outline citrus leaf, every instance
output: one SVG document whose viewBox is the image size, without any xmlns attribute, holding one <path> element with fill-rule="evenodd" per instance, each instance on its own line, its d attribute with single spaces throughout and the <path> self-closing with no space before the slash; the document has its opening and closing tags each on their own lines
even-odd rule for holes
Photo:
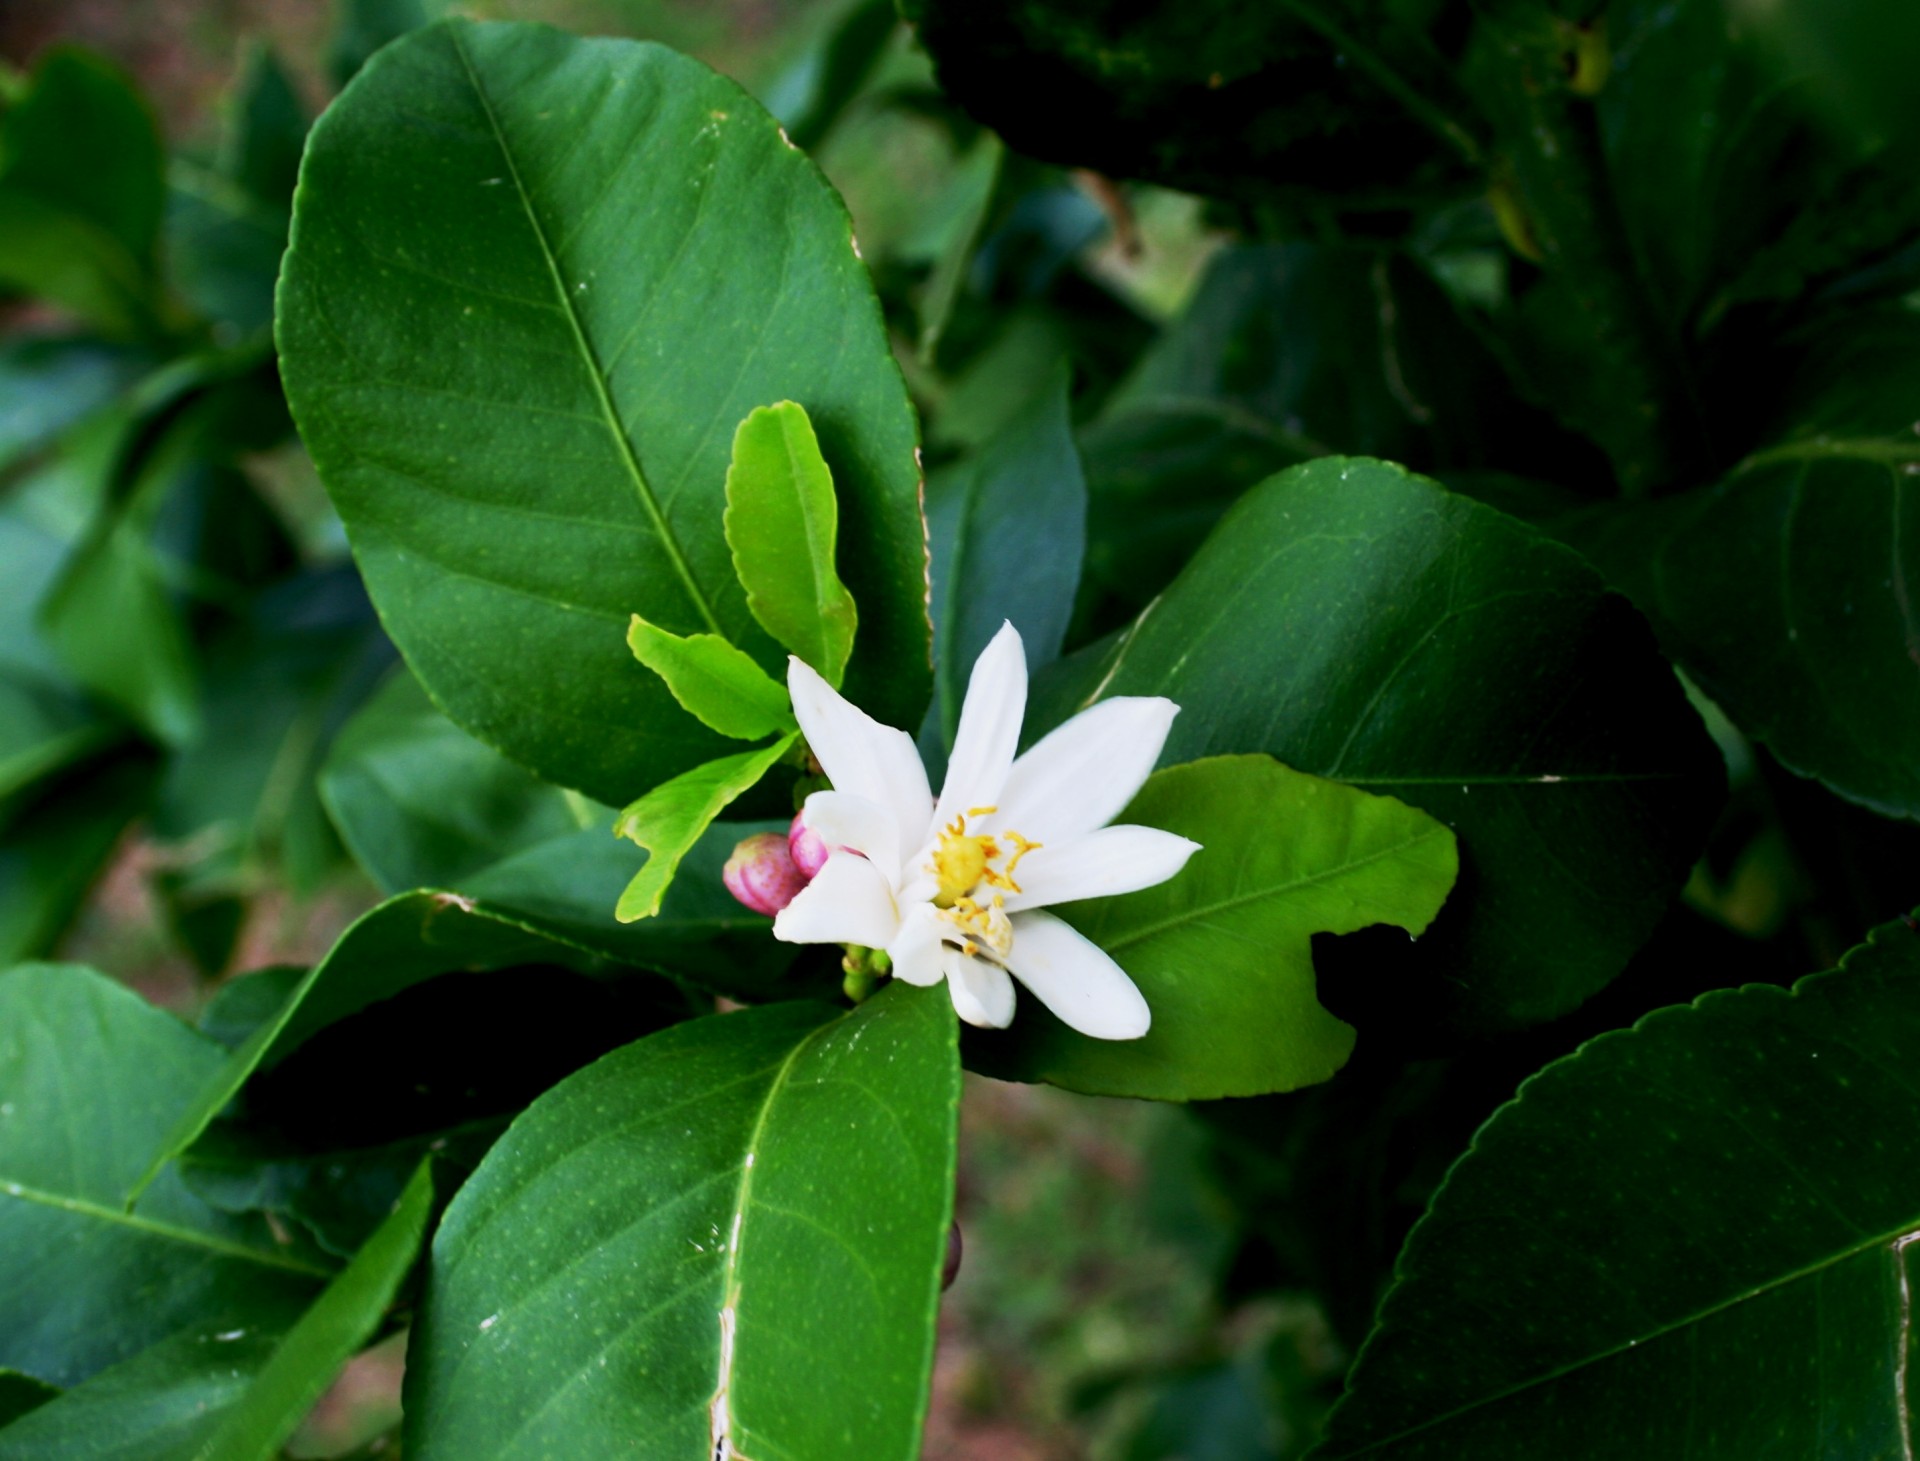
<svg viewBox="0 0 1920 1461">
<path fill-rule="evenodd" d="M 807 407 L 838 490 L 840 561 L 870 620 L 848 667 L 849 694 L 881 717 L 908 722 L 922 711 L 929 681 L 915 420 L 843 207 L 812 163 L 782 141 L 776 122 L 734 84 L 664 48 L 619 40 L 579 40 L 543 27 L 442 22 L 381 50 L 313 129 L 279 299 L 278 335 L 289 400 L 391 634 L 437 703 L 462 727 L 551 780 L 614 805 L 725 750 L 655 678 L 634 668 L 621 642 L 631 612 L 675 633 L 718 632 L 772 669 L 779 656 L 748 610 L 722 529 L 730 430 L 757 405 L 791 399 Z"/>
<path fill-rule="evenodd" d="M 258 1219 L 229 1217 L 201 1203 L 171 1174 L 163 1174 L 130 1210 L 122 1197 L 173 1117 L 220 1067 L 224 1051 L 119 985 L 78 966 L 25 964 L 0 975 L 0 1242 L 0 1364 L 55 1385 L 73 1384 L 187 1327 L 273 1329 L 289 1322 L 330 1273 L 326 1267 L 278 1246 Z"/>
<path fill-rule="evenodd" d="M 786 689 L 749 656 L 724 638 L 711 634 L 679 636 L 650 624 L 637 614 L 631 620 L 626 641 L 637 659 L 664 680 L 678 702 L 710 728 L 733 739 L 754 740 L 795 727 Z"/>
<path fill-rule="evenodd" d="M 726 483 L 724 529 L 749 610 L 767 632 L 838 688 L 854 644 L 857 615 L 855 602 L 837 572 L 838 508 L 833 479 L 806 411 L 792 401 L 754 409 L 736 429 Z"/>
<path fill-rule="evenodd" d="M 420 1165 L 391 1214 L 321 1296 L 284 1337 L 237 1405 L 224 1416 L 215 1432 L 195 1454 L 195 1461 L 271 1461 L 351 1356 L 372 1336 L 421 1250 L 435 1198 L 430 1162 Z"/>
<path fill-rule="evenodd" d="M 614 827 L 617 834 L 648 850 L 650 856 L 619 898 L 615 916 L 623 923 L 655 916 L 683 857 L 726 807 L 751 788 L 791 749 L 799 735 L 794 731 L 765 748 L 716 759 L 657 787 L 624 809 Z"/>
<path fill-rule="evenodd" d="M 1266 756 L 1217 757 L 1158 771 L 1116 821 L 1163 828 L 1202 844 L 1180 875 L 1151 889 L 1062 908 L 1063 916 L 1115 958 L 1139 986 L 1153 1015 L 1149 1033 L 1133 1041 L 1096 1041 L 1065 1026 L 1036 1001 L 1025 1001 L 1010 1030 L 967 1036 L 969 1066 L 1003 1078 L 1039 1080 L 1094 1094 L 1191 1100 L 1285 1091 L 1326 1080 L 1344 1064 L 1354 1045 L 1354 1030 L 1322 1008 L 1317 998 L 1310 937 L 1390 922 L 1417 937 L 1438 913 L 1458 870 L 1454 836 L 1444 825 L 1401 802 L 1295 772 Z"/>
<path fill-rule="evenodd" d="M 1576 553 L 1516 521 L 1384 463 L 1329 457 L 1293 468 L 1256 487 L 1233 508 L 1170 587 L 1107 652 L 1076 655 L 1043 679 L 1035 732 L 1098 695 L 1165 695 L 1181 706 L 1164 760 L 1263 750 L 1296 769 L 1399 798 L 1450 826 L 1460 838 L 1461 884 L 1431 931 L 1412 952 L 1381 954 L 1406 975 L 1374 1011 L 1425 1028 L 1441 1010 L 1463 1027 L 1513 1027 L 1564 1013 L 1610 980 L 1653 927 L 1692 865 L 1722 792 L 1721 760 L 1644 623 Z"/>
<path fill-rule="evenodd" d="M 428 1461 L 612 1455 L 640 1444 L 650 1457 L 855 1457 L 907 1461 L 919 1453 L 941 1270 L 950 1222 L 959 1082 L 951 1004 L 943 991 L 893 986 L 846 1015 L 816 1004 L 791 1003 L 688 1022 L 615 1052 L 554 1088 L 514 1124 L 455 1198 L 434 1240 L 427 1300 L 410 1349 L 406 1397 L 408 1454 Z"/>
<path fill-rule="evenodd" d="M 1907 1291 L 1920 1219 L 1920 1098 L 1908 1074 L 1920 1021 L 1920 940 L 1905 922 L 1885 925 L 1835 969 L 1795 985 L 1718 991 L 1599 1038 L 1536 1076 L 1479 1133 L 1408 1240 L 1391 1289 L 1316 1458 L 1664 1457 L 1789 1455 L 1896 1457 L 1906 1454 Z"/>
</svg>

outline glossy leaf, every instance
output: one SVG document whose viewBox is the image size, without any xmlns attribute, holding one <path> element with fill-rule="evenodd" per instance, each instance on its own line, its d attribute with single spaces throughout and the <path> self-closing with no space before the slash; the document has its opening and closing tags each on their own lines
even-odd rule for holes
<svg viewBox="0 0 1920 1461">
<path fill-rule="evenodd" d="M 1912 429 L 1920 377 L 1920 331 L 1902 311 L 1851 320 L 1819 341 L 1801 369 L 1785 440 L 1752 456 L 1719 483 L 1642 506 L 1591 510 L 1555 523 L 1650 614 L 1678 661 L 1741 727 L 1793 769 L 1889 816 L 1920 817 L 1920 750 L 1912 733 L 1920 705 L 1920 498 L 1911 485 L 1920 468 L 1920 443 Z"/>
<path fill-rule="evenodd" d="M 1409 959 L 1419 979 L 1388 994 L 1354 992 L 1359 1004 L 1391 1002 L 1408 1019 L 1446 983 L 1453 1017 L 1478 1028 L 1531 1023 L 1569 1010 L 1612 978 L 1658 919 L 1695 857 L 1721 793 L 1720 760 L 1642 622 L 1573 552 L 1515 521 L 1382 463 L 1331 457 L 1283 472 L 1246 495 L 1178 578 L 1108 651 L 1067 660 L 1041 699 L 1041 725 L 1097 695 L 1164 694 L 1183 707 L 1164 752 L 1168 763 L 1226 752 L 1265 751 L 1296 769 L 1399 798 L 1449 825 L 1460 838 L 1461 882 L 1446 911 Z"/>
<path fill-rule="evenodd" d="M 358 919 L 295 987 L 279 1011 L 201 1081 L 162 1138 L 152 1142 L 145 1153 L 146 1165 L 131 1182 L 137 1192 L 161 1175 L 167 1163 L 187 1149 L 256 1071 L 276 1064 L 318 1032 L 372 1004 L 444 973 L 542 961 L 567 962 L 571 952 L 550 936 L 457 894 L 421 890 L 390 899 Z"/>
<path fill-rule="evenodd" d="M 634 615 L 626 639 L 636 659 L 663 679 L 681 705 L 716 732 L 734 739 L 754 740 L 795 727 L 786 690 L 742 650 L 715 634 L 679 636 L 659 628 Z"/>
<path fill-rule="evenodd" d="M 762 628 L 838 688 L 855 641 L 857 608 L 837 570 L 838 506 L 832 477 L 805 409 L 789 400 L 751 411 L 736 430 L 726 480 L 726 509 L 723 523 L 736 574 L 746 592 L 748 609 Z"/>
<path fill-rule="evenodd" d="M 640 1438 L 658 1456 L 855 1456 L 908 1460 L 917 1455 L 927 1395 L 940 1273 L 951 1211 L 958 1081 L 952 1008 L 943 991 L 892 987 L 848 1014 L 797 1003 L 685 1023 L 613 1054 L 555 1088 L 518 1121 L 456 1198 L 434 1241 L 426 1305 L 412 1345 L 406 1393 L 409 1456 L 471 1460 L 610 1454 Z"/>
<path fill-rule="evenodd" d="M 797 731 L 764 748 L 719 758 L 661 785 L 623 810 L 613 830 L 649 852 L 648 859 L 620 896 L 615 915 L 624 923 L 655 916 L 683 857 L 726 807 L 755 786 L 796 743 Z"/>
<path fill-rule="evenodd" d="M 459 730 L 434 708 L 411 675 L 398 674 L 360 709 L 335 738 L 318 781 L 318 790 L 336 829 L 362 868 L 388 893 L 429 886 L 463 888 L 465 879 L 517 853 L 581 829 L 562 793 Z"/>
<path fill-rule="evenodd" d="M 129 1212 L 123 1196 L 175 1114 L 219 1068 L 224 1052 L 129 991 L 79 967 L 27 964 L 0 975 L 0 1252 L 0 1364 L 52 1383 L 67 1386 L 193 1325 L 204 1331 L 278 1326 L 289 1320 L 327 1277 L 327 1269 L 279 1247 L 259 1221 L 220 1214 L 194 1198 L 172 1174 L 162 1176 Z"/>
<path fill-rule="evenodd" d="M 772 668 L 779 658 L 750 616 L 721 527 L 730 430 L 756 406 L 789 398 L 807 407 L 838 488 L 841 563 L 870 620 L 848 671 L 853 695 L 883 717 L 917 715 L 927 688 L 923 547 L 912 413 L 842 207 L 813 165 L 782 142 L 775 122 L 736 87 L 687 57 L 621 40 L 579 40 L 536 27 L 446 22 L 386 49 L 313 130 L 280 297 L 279 340 L 289 399 L 388 626 L 422 682 L 459 724 L 549 778 L 616 805 L 724 749 L 622 646 L 630 613 L 677 633 L 719 632 Z"/>
<path fill-rule="evenodd" d="M 1438 912 L 1458 871 L 1454 837 L 1441 823 L 1401 802 L 1297 773 L 1262 755 L 1210 758 L 1157 772 L 1117 821 L 1166 828 L 1203 845 L 1178 876 L 1152 889 L 1063 908 L 1062 915 L 1114 957 L 1139 986 L 1152 1013 L 1152 1028 L 1141 1040 L 1092 1040 L 1063 1025 L 1035 1001 L 1025 1001 L 1010 1030 L 968 1036 L 969 1065 L 1002 1078 L 1037 1079 L 1094 1094 L 1188 1100 L 1263 1094 L 1325 1081 L 1346 1062 L 1355 1031 L 1320 1007 L 1309 938 L 1389 922 L 1418 937 Z"/>
<path fill-rule="evenodd" d="M 1004 622 L 1012 622 L 1021 635 L 1030 671 L 1053 661 L 1060 653 L 1078 589 L 1087 531 L 1086 488 L 1071 431 L 1064 369 L 994 442 L 973 459 L 930 481 L 927 508 L 932 554 L 931 586 L 936 648 L 936 706 L 943 737 L 952 741 L 972 664 Z"/>
<path fill-rule="evenodd" d="M 420 1252 L 436 1197 L 430 1166 L 420 1166 L 389 1217 L 281 1341 L 248 1390 L 196 1454 L 196 1461 L 271 1461 L 348 1360 L 372 1336 Z"/>
<path fill-rule="evenodd" d="M 1885 926 L 1835 970 L 1795 985 L 1718 991 L 1598 1039 L 1536 1076 L 1481 1131 L 1406 1244 L 1392 1288 L 1317 1457 L 1672 1457 L 1773 1455 L 1903 1456 L 1906 1442 L 1907 1297 L 1920 1209 L 1920 1098 L 1905 1075 L 1919 1030 L 1920 942 L 1905 923 Z"/>
<path fill-rule="evenodd" d="M 273 1348 L 271 1331 L 241 1329 L 189 1329 L 159 1341 L 133 1357 L 103 1370 L 0 1433 L 0 1461 L 192 1461 L 224 1412 L 242 1397 Z"/>
</svg>

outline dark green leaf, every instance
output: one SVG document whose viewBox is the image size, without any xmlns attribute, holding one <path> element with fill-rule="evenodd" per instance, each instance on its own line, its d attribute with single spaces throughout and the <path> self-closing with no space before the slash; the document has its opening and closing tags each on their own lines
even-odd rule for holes
<svg viewBox="0 0 1920 1461">
<path fill-rule="evenodd" d="M 1003 0 L 967 6 L 948 0 L 909 0 L 901 6 L 933 57 L 942 88 L 1021 151 L 1052 161 L 1199 191 L 1377 206 L 1452 191 L 1478 156 L 1471 109 L 1451 74 L 1434 26 L 1452 7 L 1440 0 L 1321 0 L 1248 8 L 1226 3 L 1116 6 L 1103 0 Z"/>
<path fill-rule="evenodd" d="M 1345 453 L 1379 456 L 1426 470 L 1478 466 L 1495 459 L 1512 469 L 1535 461 L 1565 479 L 1584 470 L 1580 446 L 1516 400 L 1498 363 L 1435 283 L 1402 255 L 1297 243 L 1231 247 L 1214 256 L 1189 306 L 1141 360 L 1082 438 L 1092 499 L 1090 567 L 1110 592 L 1132 607 L 1144 605 L 1174 575 L 1235 497 L 1270 474 L 1315 455 Z"/>
<path fill-rule="evenodd" d="M 944 993 L 899 986 L 842 1016 L 817 1005 L 791 1004 L 685 1023 L 608 1057 L 554 1089 L 518 1121 L 455 1200 L 434 1242 L 428 1301 L 414 1339 L 408 1376 L 408 1453 L 427 1460 L 610 1454 L 642 1437 L 650 1455 L 914 1458 L 927 1399 L 939 1278 L 951 1212 L 958 1077 L 951 1006 Z"/>
<path fill-rule="evenodd" d="M 1417 982 L 1382 992 L 1383 973 L 1340 1003 L 1424 1022 L 1423 1002 L 1444 996 L 1457 1020 L 1479 1027 L 1525 1024 L 1565 1012 L 1613 978 L 1656 921 L 1690 868 L 1720 797 L 1721 761 L 1644 625 L 1573 552 L 1515 521 L 1381 463 L 1331 457 L 1289 470 L 1249 493 L 1224 519 L 1193 561 L 1110 651 L 1069 659 L 1041 697 L 1036 728 L 1098 694 L 1164 694 L 1183 706 L 1164 753 L 1170 763 L 1226 752 L 1266 751 L 1294 768 L 1397 797 L 1450 825 L 1460 837 L 1461 882 L 1446 911 L 1407 962 L 1377 957 L 1369 967 L 1418 969 Z"/>
<path fill-rule="evenodd" d="M 932 555 L 931 589 L 936 631 L 936 704 L 943 736 L 952 740 L 972 663 L 1005 621 L 1020 631 L 1030 671 L 1059 657 L 1078 588 L 1087 530 L 1086 487 L 1070 429 L 1067 374 L 1063 368 L 997 439 L 973 459 L 930 481 L 927 509 Z"/>
<path fill-rule="evenodd" d="M 1783 763 L 1884 814 L 1920 818 L 1920 750 L 1912 732 L 1920 717 L 1920 501 L 1910 484 L 1920 471 L 1920 442 L 1913 430 L 1920 379 L 1920 329 L 1905 310 L 1851 320 L 1813 348 L 1801 370 L 1785 440 L 1756 454 L 1717 484 L 1643 506 L 1596 509 L 1556 524 L 1649 613 L 1679 662 L 1748 734 L 1764 742 Z"/>
<path fill-rule="evenodd" d="M 725 808 L 754 787 L 793 746 L 799 735 L 793 731 L 766 748 L 715 759 L 659 786 L 621 811 L 614 832 L 648 851 L 648 859 L 623 892 L 615 909 L 620 922 L 631 922 L 655 916 L 682 859 Z"/>
<path fill-rule="evenodd" d="M 0 967 L 50 952 L 64 933 L 128 826 L 151 806 L 158 768 L 149 754 L 131 749 L 40 785 L 5 808 L 5 822 L 0 827 Z"/>
<path fill-rule="evenodd" d="M 206 710 L 200 728 L 168 765 L 154 828 L 164 838 L 199 841 L 201 879 L 223 886 L 273 867 L 297 888 L 314 888 L 337 863 L 339 851 L 320 801 L 315 780 L 332 739 L 393 664 L 393 652 L 348 565 L 293 576 L 253 601 L 245 616 L 209 644 L 206 654 Z"/>
<path fill-rule="evenodd" d="M 105 60 L 75 48 L 50 49 L 42 58 L 23 97 L 0 116 L 0 279 L 58 302 L 116 333 L 135 333 L 152 327 L 155 316 L 153 262 L 164 192 L 160 143 L 153 119 L 128 78 Z"/>
<path fill-rule="evenodd" d="M 1437 914 L 1458 871 L 1454 838 L 1444 826 L 1401 802 L 1303 775 L 1261 755 L 1210 759 L 1157 772 L 1117 821 L 1165 828 L 1202 844 L 1181 874 L 1153 889 L 1063 908 L 1069 921 L 1114 956 L 1139 987 L 1152 1011 L 1152 1028 L 1138 1041 L 1101 1041 L 1080 1035 L 1029 1000 L 1008 1032 L 969 1035 L 968 1064 L 1000 1078 L 1037 1079 L 1095 1094 L 1181 1100 L 1255 1095 L 1323 1082 L 1344 1064 L 1353 1046 L 1354 1030 L 1320 1007 L 1309 938 L 1387 922 L 1418 936 Z"/>
<path fill-rule="evenodd" d="M 398 38 L 423 27 L 435 19 L 439 6 L 430 6 L 427 0 L 334 0 L 335 23 L 327 58 L 334 85 L 344 87 L 375 52 Z"/>
<path fill-rule="evenodd" d="M 743 651 L 717 635 L 698 634 L 682 637 L 656 627 L 635 614 L 630 623 L 626 640 L 636 659 L 662 678 L 682 706 L 716 732 L 734 739 L 755 740 L 795 727 L 786 689 Z"/>
<path fill-rule="evenodd" d="M 244 1394 L 272 1350 L 272 1334 L 248 1329 L 189 1329 L 171 1336 L 94 1376 L 0 1433 L 0 1461 L 191 1461 L 224 1412 Z"/>
<path fill-rule="evenodd" d="M 172 1174 L 161 1177 L 130 1212 L 123 1196 L 174 1115 L 221 1066 L 221 1049 L 97 974 L 76 967 L 28 964 L 0 975 L 0 1303 L 0 1363 L 54 1384 L 70 1385 L 190 1325 L 210 1329 L 271 1327 L 288 1321 L 327 1272 L 277 1247 L 258 1220 L 228 1217 L 195 1200 Z"/>
<path fill-rule="evenodd" d="M 263 206 L 283 210 L 290 207 L 309 123 L 290 76 L 268 46 L 256 43 L 250 48 L 231 101 L 225 141 L 219 170 Z"/>
<path fill-rule="evenodd" d="M 1406 1245 L 1393 1287 L 1317 1457 L 1649 1457 L 1785 1455 L 1903 1457 L 1906 1445 L 1907 1296 L 1920 1214 L 1920 1099 L 1906 1073 L 1920 1028 L 1920 942 L 1907 924 L 1891 924 L 1831 971 L 1786 990 L 1760 986 L 1716 992 L 1598 1039 L 1536 1077 L 1478 1135 Z"/>
<path fill-rule="evenodd" d="M 462 887 L 471 875 L 517 853 L 582 829 L 564 795 L 461 731 L 435 709 L 412 676 L 401 673 L 388 683 L 353 717 L 335 739 L 319 779 L 319 791 L 336 828 L 362 868 L 388 893 L 426 886 Z"/>
<path fill-rule="evenodd" d="M 542 961 L 567 962 L 573 953 L 549 936 L 458 894 L 421 890 L 390 899 L 358 919 L 296 987 L 274 1018 L 259 1026 L 243 1045 L 200 1082 L 163 1138 L 152 1141 L 143 1155 L 149 1160 L 132 1184 L 137 1192 L 156 1179 L 168 1162 L 185 1151 L 257 1070 L 272 1067 L 320 1031 L 358 1011 L 441 974 Z"/>
<path fill-rule="evenodd" d="M 10 1370 L 0 1370 L 0 1428 L 55 1398 L 61 1393 L 58 1388 Z"/>
<path fill-rule="evenodd" d="M 305 160 L 295 239 L 282 280 L 279 329 L 287 386 L 306 440 L 348 527 L 375 601 L 418 676 L 458 723 L 549 778 L 616 804 L 724 749 L 620 643 L 631 612 L 674 632 L 718 632 L 772 666 L 778 657 L 749 615 L 721 529 L 730 429 L 757 405 L 789 398 L 807 407 L 839 491 L 840 561 L 869 621 L 849 670 L 850 694 L 881 716 L 912 718 L 925 702 L 924 548 L 911 410 L 842 207 L 810 162 L 782 142 L 776 124 L 733 84 L 664 49 L 525 27 L 445 23 L 389 47 L 317 125 Z"/>
<path fill-rule="evenodd" d="M 436 1197 L 429 1164 L 421 1165 L 388 1219 L 284 1338 L 236 1406 L 225 1415 L 214 1434 L 196 1454 L 196 1461 L 271 1461 L 352 1354 L 372 1336 L 420 1251 Z"/>
</svg>

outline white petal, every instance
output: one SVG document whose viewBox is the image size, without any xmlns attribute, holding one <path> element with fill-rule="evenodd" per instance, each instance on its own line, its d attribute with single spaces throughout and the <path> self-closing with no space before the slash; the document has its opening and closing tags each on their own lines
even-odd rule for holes
<svg viewBox="0 0 1920 1461">
<path fill-rule="evenodd" d="M 885 874 L 890 884 L 898 884 L 900 864 L 898 825 L 892 812 L 866 797 L 843 791 L 821 791 L 809 795 L 802 811 L 803 824 L 823 841 L 830 851 L 845 848 L 862 854 Z"/>
<path fill-rule="evenodd" d="M 1015 992 L 1007 972 L 996 965 L 967 955 L 950 947 L 944 951 L 943 960 L 950 996 L 960 1018 L 967 1023 L 982 1028 L 1004 1029 L 1011 1023 L 1015 1008 Z"/>
<path fill-rule="evenodd" d="M 894 976 L 908 983 L 924 987 L 939 983 L 945 975 L 942 942 L 948 927 L 938 916 L 932 905 L 924 902 L 907 907 L 902 917 L 899 932 L 887 950 L 892 960 Z"/>
<path fill-rule="evenodd" d="M 970 679 L 940 800 L 932 825 L 936 832 L 973 807 L 993 805 L 998 799 L 1015 756 L 1026 703 L 1027 672 L 1022 641 L 1010 622 L 1003 625 L 976 660 Z"/>
<path fill-rule="evenodd" d="M 834 852 L 810 884 L 792 899 L 774 919 L 775 938 L 794 943 L 849 943 L 886 949 L 898 936 L 900 920 L 888 881 L 872 863 L 854 853 Z"/>
<path fill-rule="evenodd" d="M 1178 707 L 1164 697 L 1118 697 L 1097 703 L 1048 734 L 1015 762 L 1000 792 L 998 826 L 1015 829 L 1037 843 L 1067 843 L 1107 824 L 1127 805 L 1157 763 Z"/>
<path fill-rule="evenodd" d="M 1092 1038 L 1112 1040 L 1136 1039 L 1147 1033 L 1152 1018 L 1145 1000 L 1129 976 L 1100 948 L 1060 920 L 1046 913 L 1026 912 L 1013 918 L 1014 937 L 1009 966 L 1015 976 L 1050 1010 L 1068 1026 Z"/>
<path fill-rule="evenodd" d="M 1014 876 L 1023 891 L 1005 896 L 1005 907 L 1011 912 L 1089 898 L 1116 895 L 1154 886 L 1175 876 L 1201 845 L 1174 833 L 1141 825 L 1108 826 L 1067 844 L 1049 844 L 1030 853 L 1019 862 Z"/>
<path fill-rule="evenodd" d="M 788 683 L 796 717 L 811 749 L 835 789 L 857 795 L 888 809 L 896 819 L 900 848 L 918 848 L 927 841 L 931 822 L 932 796 L 922 762 L 911 738 L 905 732 L 879 723 L 840 696 L 815 671 L 797 658 L 790 658 Z"/>
</svg>

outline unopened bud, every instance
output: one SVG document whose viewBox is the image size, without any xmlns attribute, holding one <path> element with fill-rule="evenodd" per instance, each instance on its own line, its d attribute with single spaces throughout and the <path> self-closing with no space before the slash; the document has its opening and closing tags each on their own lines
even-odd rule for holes
<svg viewBox="0 0 1920 1461">
<path fill-rule="evenodd" d="M 831 850 L 818 835 L 803 823 L 803 811 L 796 814 L 790 825 L 787 839 L 792 861 L 804 879 L 810 880 L 817 875 L 827 860 Z"/>
<path fill-rule="evenodd" d="M 740 842 L 723 868 L 723 883 L 731 894 L 742 904 L 753 911 L 769 915 L 777 914 L 806 886 L 809 879 L 798 868 L 789 849 L 787 837 L 777 832 L 766 832 L 749 837 Z"/>
</svg>

